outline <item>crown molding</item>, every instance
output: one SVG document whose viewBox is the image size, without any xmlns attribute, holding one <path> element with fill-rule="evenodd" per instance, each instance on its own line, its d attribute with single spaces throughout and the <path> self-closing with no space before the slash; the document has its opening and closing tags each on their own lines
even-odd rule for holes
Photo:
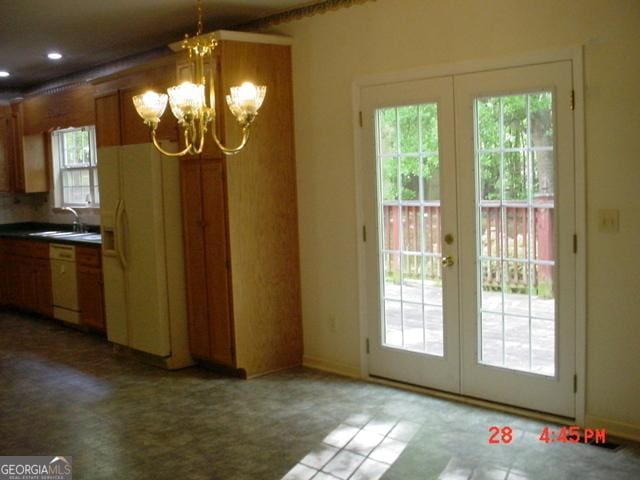
<svg viewBox="0 0 640 480">
<path fill-rule="evenodd" d="M 325 0 L 323 1 L 314 3 L 271 15 L 249 22 L 235 26 L 233 30 L 256 30 L 313 16 L 345 8 L 346 8 L 377 0 Z"/>
</svg>

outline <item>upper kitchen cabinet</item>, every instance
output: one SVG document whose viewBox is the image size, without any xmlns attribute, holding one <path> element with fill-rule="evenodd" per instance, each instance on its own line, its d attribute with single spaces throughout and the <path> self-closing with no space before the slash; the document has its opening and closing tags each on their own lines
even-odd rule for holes
<svg viewBox="0 0 640 480">
<path fill-rule="evenodd" d="M 300 364 L 302 357 L 301 317 L 295 163 L 294 158 L 291 53 L 288 37 L 232 32 L 216 32 L 219 38 L 214 76 L 217 84 L 218 132 L 224 143 L 232 147 L 241 141 L 241 129 L 223 102 L 230 87 L 248 81 L 268 87 L 266 97 L 253 127 L 247 146 L 239 154 L 223 158 L 217 149 L 211 148 L 198 157 L 183 159 L 181 165 L 187 294 L 191 352 L 198 359 L 231 368 L 248 377 Z M 188 72 L 178 61 L 177 77 L 184 80 Z"/>
<path fill-rule="evenodd" d="M 20 104 L 23 109 L 23 127 L 24 135 L 40 134 L 61 128 L 80 127 L 94 124 L 93 88 L 91 84 L 80 83 L 61 89 L 55 89 L 41 94 L 28 97 Z"/>
<path fill-rule="evenodd" d="M 49 191 L 47 159 L 47 138 L 43 132 L 25 134 L 24 123 L 23 103 L 3 107 L 0 116 L 0 191 L 5 192 L 33 193 Z"/>
<path fill-rule="evenodd" d="M 132 97 L 150 89 L 162 91 L 175 84 L 175 76 L 176 60 L 174 55 L 170 55 L 149 63 L 108 77 L 104 77 L 94 82 L 95 119 L 97 140 L 97 147 L 103 147 L 147 143 L 151 142 L 149 130 L 138 115 L 132 101 Z M 160 123 L 158 130 L 158 140 L 173 141 L 178 141 L 178 131 L 175 122 L 167 121 Z"/>
</svg>

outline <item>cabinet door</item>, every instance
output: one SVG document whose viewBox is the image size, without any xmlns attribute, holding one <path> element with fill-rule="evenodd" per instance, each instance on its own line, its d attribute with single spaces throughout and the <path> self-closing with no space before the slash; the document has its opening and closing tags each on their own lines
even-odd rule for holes
<svg viewBox="0 0 640 480">
<path fill-rule="evenodd" d="M 37 297 L 37 292 L 36 271 L 34 265 L 33 259 L 26 257 L 16 257 L 17 259 L 18 274 L 20 289 L 20 294 L 18 297 L 18 307 L 26 310 L 37 311 L 38 302 Z"/>
<path fill-rule="evenodd" d="M 204 242 L 205 254 L 204 262 L 207 274 L 207 295 L 209 306 L 209 313 L 211 357 L 214 361 L 232 366 L 234 365 L 233 347 L 234 343 L 230 302 L 229 262 L 227 240 L 226 195 L 225 191 L 223 162 L 219 160 L 203 161 L 201 168 Z"/>
<path fill-rule="evenodd" d="M 119 96 L 117 91 L 106 95 L 95 98 L 95 104 L 96 140 L 98 148 L 103 147 L 121 145 L 120 115 Z"/>
<path fill-rule="evenodd" d="M 48 259 L 33 259 L 33 264 L 35 273 L 34 276 L 36 295 L 35 309 L 34 310 L 43 315 L 49 316 L 53 316 L 53 308 L 51 272 L 50 263 Z"/>
<path fill-rule="evenodd" d="M 77 269 L 78 287 L 78 297 L 80 313 L 80 319 L 82 324 L 104 331 L 105 327 L 103 305 L 102 280 L 102 273 L 100 268 L 78 265 Z"/>
<path fill-rule="evenodd" d="M 231 317 L 227 244 L 225 193 L 223 177 L 223 164 L 221 160 L 209 160 L 187 159 L 181 163 L 181 172 L 187 292 L 187 303 L 189 326 L 190 349 L 193 356 L 212 360 L 218 363 L 234 367 L 232 318 Z"/>
<path fill-rule="evenodd" d="M 180 165 L 183 214 L 183 225 L 185 249 L 185 263 L 187 307 L 190 352 L 194 356 L 200 358 L 210 358 L 210 341 L 208 317 L 207 278 L 203 229 L 204 221 L 203 217 L 201 172 L 199 159 L 188 158 L 182 160 Z"/>
<path fill-rule="evenodd" d="M 34 193 L 47 192 L 49 189 L 48 174 L 46 162 L 46 155 L 47 143 L 45 134 L 39 133 L 35 134 L 22 136 L 22 154 L 18 161 L 18 168 L 21 168 L 24 173 L 24 193 Z"/>
<path fill-rule="evenodd" d="M 7 283 L 7 288 L 6 292 L 7 300 L 7 304 L 18 308 L 22 302 L 22 291 L 19 270 L 19 257 L 9 253 L 5 255 L 5 260 Z"/>
</svg>

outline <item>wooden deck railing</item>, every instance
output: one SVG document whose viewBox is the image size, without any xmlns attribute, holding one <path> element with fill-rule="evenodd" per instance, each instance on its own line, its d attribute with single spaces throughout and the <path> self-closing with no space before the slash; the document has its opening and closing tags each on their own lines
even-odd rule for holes
<svg viewBox="0 0 640 480">
<path fill-rule="evenodd" d="M 505 274 L 505 284 L 511 292 L 526 291 L 528 287 L 528 269 L 533 268 L 532 285 L 533 289 L 552 288 L 553 267 L 545 262 L 554 261 L 553 240 L 554 211 L 552 202 L 546 199 L 537 199 L 532 210 L 534 217 L 530 223 L 528 206 L 514 202 L 502 205 L 498 202 L 483 202 L 481 223 L 482 239 L 482 280 L 484 288 L 500 290 L 502 286 L 501 274 Z M 441 275 L 441 214 L 439 202 L 411 205 L 384 204 L 384 249 L 403 253 L 403 270 L 405 278 L 420 278 L 423 267 L 427 279 L 439 279 Z M 388 256 L 389 270 L 399 271 L 400 254 Z M 533 228 L 533 249 L 529 251 L 529 232 Z M 543 263 L 528 263 L 529 258 Z M 506 228 L 501 229 L 504 221 Z"/>
</svg>

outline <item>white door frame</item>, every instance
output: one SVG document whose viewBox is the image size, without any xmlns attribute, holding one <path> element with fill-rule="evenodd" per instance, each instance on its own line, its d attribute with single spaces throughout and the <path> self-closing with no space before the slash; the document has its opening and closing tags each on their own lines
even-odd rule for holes
<svg viewBox="0 0 640 480">
<path fill-rule="evenodd" d="M 403 82 L 407 81 L 531 65 L 567 60 L 572 62 L 574 99 L 574 146 L 575 178 L 575 233 L 577 238 L 576 269 L 575 267 L 576 300 L 575 337 L 577 386 L 575 398 L 575 423 L 584 425 L 586 404 L 586 220 L 585 145 L 584 112 L 584 85 L 583 46 L 579 46 L 560 50 L 532 52 L 516 56 L 497 59 L 482 60 L 420 68 L 406 71 L 370 75 L 356 79 L 352 85 L 352 105 L 356 206 L 356 229 L 358 268 L 358 279 L 360 338 L 360 373 L 362 378 L 369 378 L 368 356 L 366 347 L 369 336 L 368 307 L 371 303 L 367 297 L 366 278 L 366 260 L 363 230 L 365 223 L 363 184 L 366 180 L 363 174 L 362 133 L 360 126 L 360 116 L 361 106 L 360 91 L 362 87 Z"/>
</svg>

